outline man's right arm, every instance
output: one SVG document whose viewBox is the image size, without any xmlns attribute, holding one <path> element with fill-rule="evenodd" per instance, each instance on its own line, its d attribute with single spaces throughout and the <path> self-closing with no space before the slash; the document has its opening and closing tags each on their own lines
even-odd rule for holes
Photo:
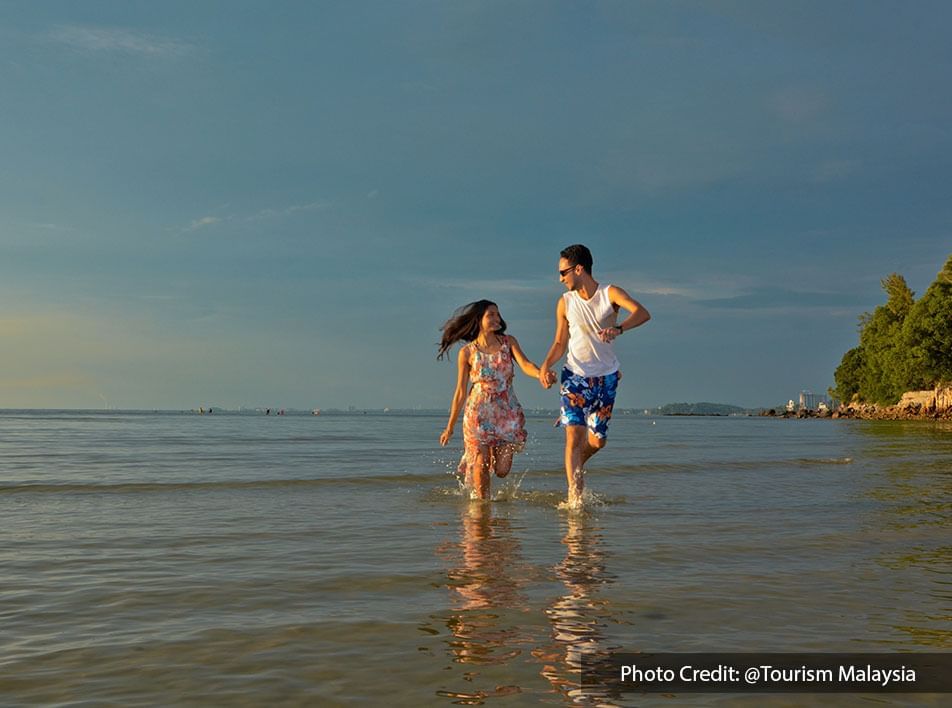
<svg viewBox="0 0 952 708">
<path fill-rule="evenodd" d="M 556 380 L 555 372 L 550 368 L 565 354 L 568 344 L 569 330 L 565 312 L 565 303 L 564 298 L 559 298 L 556 310 L 556 330 L 553 342 L 548 353 L 540 366 L 539 381 L 544 388 L 549 388 Z"/>
</svg>

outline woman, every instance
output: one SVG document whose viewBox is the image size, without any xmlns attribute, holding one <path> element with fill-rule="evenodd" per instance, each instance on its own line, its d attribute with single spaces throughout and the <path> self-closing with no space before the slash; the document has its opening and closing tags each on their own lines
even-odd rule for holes
<svg viewBox="0 0 952 708">
<path fill-rule="evenodd" d="M 440 438 L 440 445 L 445 446 L 451 438 L 461 408 L 465 405 L 463 420 L 464 453 L 458 468 L 475 499 L 488 499 L 491 469 L 500 478 L 505 477 L 511 469 L 513 454 L 522 449 L 526 438 L 524 414 L 512 388 L 513 358 L 528 376 L 538 378 L 539 368 L 526 358 L 515 338 L 505 334 L 506 326 L 495 303 L 480 299 L 461 308 L 441 327 L 443 333 L 437 358 L 441 359 L 456 341 L 468 342 L 459 350 L 457 382 L 448 423 Z"/>
</svg>

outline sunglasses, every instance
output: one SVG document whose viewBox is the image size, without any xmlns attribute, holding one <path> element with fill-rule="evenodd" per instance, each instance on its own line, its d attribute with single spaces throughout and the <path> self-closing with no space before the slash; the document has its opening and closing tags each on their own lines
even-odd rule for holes
<svg viewBox="0 0 952 708">
<path fill-rule="evenodd" d="M 569 272 L 575 268 L 577 264 L 574 265 L 569 267 L 558 271 L 561 278 L 562 277 L 563 277 Z"/>
</svg>

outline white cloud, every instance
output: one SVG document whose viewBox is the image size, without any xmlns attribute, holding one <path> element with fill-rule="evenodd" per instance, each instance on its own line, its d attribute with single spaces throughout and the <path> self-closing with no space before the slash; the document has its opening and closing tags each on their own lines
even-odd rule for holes
<svg viewBox="0 0 952 708">
<path fill-rule="evenodd" d="M 712 292 L 716 292 L 731 295 L 737 292 L 738 285 L 735 281 L 725 282 L 720 282 L 713 278 L 703 281 L 683 281 L 673 282 L 646 275 L 635 271 L 625 271 L 603 270 L 598 273 L 598 281 L 614 284 L 624 289 L 635 299 L 648 296 L 677 297 L 693 300 L 709 297 Z"/>
<path fill-rule="evenodd" d="M 712 292 L 730 296 L 737 294 L 739 286 L 735 283 L 728 285 L 713 282 L 685 284 L 667 282 L 630 273 L 626 274 L 614 271 L 601 271 L 598 281 L 616 285 L 625 289 L 633 297 L 637 298 L 649 295 L 671 297 L 678 297 L 694 300 L 710 297 Z M 524 279 L 461 279 L 451 280 L 431 278 L 412 278 L 413 285 L 439 289 L 453 289 L 477 293 L 498 292 L 527 294 L 531 293 L 544 294 L 561 293 L 563 286 L 559 285 L 556 277 L 549 279 L 530 278 Z"/>
<path fill-rule="evenodd" d="M 218 223 L 222 221 L 221 217 L 210 216 L 206 216 L 192 221 L 185 229 L 185 231 L 195 231 L 208 226 Z"/>
<path fill-rule="evenodd" d="M 289 216 L 297 212 L 321 210 L 328 208 L 331 204 L 327 202 L 313 202 L 308 204 L 298 205 L 293 205 L 280 209 L 276 209 L 270 208 L 264 209 L 253 215 L 245 218 L 244 221 L 256 221 L 278 217 Z"/>
<path fill-rule="evenodd" d="M 317 201 L 305 204 L 291 205 L 280 209 L 270 208 L 263 209 L 254 214 L 246 216 L 236 215 L 228 215 L 221 217 L 208 215 L 192 221 L 189 225 L 184 228 L 182 232 L 193 232 L 212 225 L 225 222 L 250 224 L 266 220 L 287 217 L 297 213 L 324 210 L 331 206 L 330 202 Z"/>
<path fill-rule="evenodd" d="M 481 293 L 494 292 L 517 292 L 521 293 L 538 292 L 544 292 L 552 289 L 552 282 L 535 279 L 516 280 L 510 279 L 463 279 L 447 280 L 431 278 L 415 278 L 411 279 L 413 285 L 439 289 L 453 289 Z"/>
<path fill-rule="evenodd" d="M 777 116 L 787 123 L 799 126 L 813 123 L 820 119 L 827 110 L 829 102 L 826 96 L 819 90 L 803 87 L 788 87 L 775 92 L 769 99 L 769 106 Z"/>
<path fill-rule="evenodd" d="M 143 294 L 139 295 L 135 294 L 127 294 L 125 296 L 131 299 L 136 299 L 148 301 L 163 302 L 167 302 L 184 301 L 183 297 L 179 295 L 159 294 Z"/>
<path fill-rule="evenodd" d="M 32 228 L 39 229 L 49 231 L 55 231 L 68 230 L 69 227 L 65 227 L 55 223 L 50 223 L 30 222 L 25 225 Z"/>
<path fill-rule="evenodd" d="M 192 50 L 192 46 L 183 42 L 123 28 L 69 25 L 55 27 L 47 35 L 52 41 L 68 46 L 76 50 L 88 52 L 116 52 L 143 56 L 172 58 L 185 55 Z"/>
</svg>

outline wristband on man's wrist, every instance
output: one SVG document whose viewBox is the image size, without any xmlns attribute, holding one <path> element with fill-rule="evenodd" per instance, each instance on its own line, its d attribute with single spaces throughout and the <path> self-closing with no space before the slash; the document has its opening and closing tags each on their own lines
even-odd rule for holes
<svg viewBox="0 0 952 708">
<path fill-rule="evenodd" d="M 619 335 L 623 333 L 624 333 L 624 331 L 621 325 L 616 325 L 615 327 L 618 331 L 618 333 Z"/>
</svg>

